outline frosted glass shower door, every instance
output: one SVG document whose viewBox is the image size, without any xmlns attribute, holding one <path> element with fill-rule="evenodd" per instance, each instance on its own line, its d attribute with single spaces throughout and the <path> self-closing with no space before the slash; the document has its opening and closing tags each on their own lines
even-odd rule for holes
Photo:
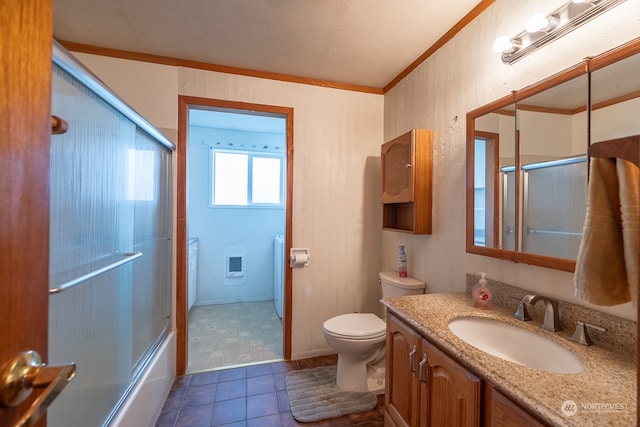
<svg viewBox="0 0 640 427">
<path fill-rule="evenodd" d="M 52 138 L 51 159 L 50 287 L 54 288 L 124 258 L 125 254 L 133 251 L 133 234 L 129 218 L 133 218 L 133 203 L 126 199 L 126 176 L 124 168 L 128 148 L 134 144 L 136 131 L 135 125 L 57 68 L 53 78 L 52 112 L 70 122 L 67 134 Z M 48 425 L 100 425 L 106 418 L 130 382 L 132 333 L 132 262 L 58 294 L 53 294 L 50 299 L 50 359 L 55 363 L 60 360 L 74 360 L 77 366 L 77 374 L 66 392 L 50 409 Z"/>
<path fill-rule="evenodd" d="M 69 121 L 67 134 L 54 136 L 51 143 L 49 360 L 52 364 L 74 360 L 77 366 L 75 378 L 48 410 L 49 427 L 98 426 L 108 423 L 143 369 L 147 360 L 169 330 L 171 309 L 171 152 L 139 127 L 136 123 L 60 67 L 54 63 L 52 85 L 52 113 Z"/>
</svg>

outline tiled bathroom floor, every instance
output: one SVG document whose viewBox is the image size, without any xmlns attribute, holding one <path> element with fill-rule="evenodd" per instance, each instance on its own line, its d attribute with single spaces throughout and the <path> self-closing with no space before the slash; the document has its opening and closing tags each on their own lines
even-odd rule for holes
<svg viewBox="0 0 640 427">
<path fill-rule="evenodd" d="M 223 367 L 228 367 L 252 363 L 279 360 L 283 359 L 283 326 L 282 321 L 277 315 L 272 301 L 253 302 L 198 306 L 193 306 L 188 315 L 189 332 L 187 373 L 195 373 Z"/>
<path fill-rule="evenodd" d="M 240 427 L 274 427 L 285 426 L 342 427 L 383 427 L 384 394 L 379 396 L 376 408 L 370 411 L 312 423 L 299 423 L 295 421 L 290 410 L 285 381 L 287 371 L 337 364 L 337 356 L 326 356 L 316 358 L 293 361 L 283 361 L 189 375 L 176 379 L 155 427 L 209 427 L 213 426 Z"/>
</svg>

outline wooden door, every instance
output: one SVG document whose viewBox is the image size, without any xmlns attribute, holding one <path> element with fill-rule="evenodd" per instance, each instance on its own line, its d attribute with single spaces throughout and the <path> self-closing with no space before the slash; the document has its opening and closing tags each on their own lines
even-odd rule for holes
<svg viewBox="0 0 640 427">
<path fill-rule="evenodd" d="M 26 350 L 35 350 L 47 362 L 49 237 L 49 161 L 52 48 L 52 0 L 11 0 L 2 2 L 0 8 L 0 51 L 2 55 L 0 69 L 0 199 L 0 291 L 0 367 L 5 365 L 13 355 Z M 37 393 L 32 393 L 28 400 L 15 408 L 0 407 L 0 426 L 11 426 L 27 409 Z M 37 425 L 46 425 L 43 418 Z"/>
<path fill-rule="evenodd" d="M 427 371 L 424 376 L 425 381 L 421 383 L 421 397 L 420 418 L 422 427 L 476 427 L 480 425 L 481 392 L 481 380 L 476 376 L 427 341 L 422 339 L 422 351 L 427 355 Z"/>
<path fill-rule="evenodd" d="M 419 384 L 415 374 L 420 353 L 420 338 L 407 326 L 389 313 L 387 321 L 386 366 L 386 372 L 387 378 L 385 388 L 385 416 L 386 424 L 397 426 L 417 426 L 419 414 L 418 408 L 419 402 Z"/>
</svg>

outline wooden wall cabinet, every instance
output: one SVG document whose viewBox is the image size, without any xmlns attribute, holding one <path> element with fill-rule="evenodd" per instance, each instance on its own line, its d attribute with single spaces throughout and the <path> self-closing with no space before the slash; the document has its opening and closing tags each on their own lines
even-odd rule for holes
<svg viewBox="0 0 640 427">
<path fill-rule="evenodd" d="M 409 132 L 394 139 L 382 145 L 381 150 L 381 202 L 383 206 L 383 229 L 418 234 L 432 234 L 432 131 L 423 129 L 414 129 Z"/>
<path fill-rule="evenodd" d="M 410 327 L 393 315 L 389 313 L 388 322 L 386 370 L 387 374 L 385 396 L 385 426 L 401 427 L 480 426 L 481 393 L 481 380 L 419 335 Z"/>
</svg>

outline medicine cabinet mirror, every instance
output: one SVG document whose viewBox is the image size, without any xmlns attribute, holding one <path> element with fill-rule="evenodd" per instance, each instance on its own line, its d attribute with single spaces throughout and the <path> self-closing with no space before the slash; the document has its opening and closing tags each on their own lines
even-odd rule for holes
<svg viewBox="0 0 640 427">
<path fill-rule="evenodd" d="M 573 272 L 582 234 L 587 201 L 588 149 L 590 143 L 640 134 L 640 77 L 640 38 L 602 55 L 587 60 L 573 67 L 467 114 L 467 252 L 566 271 Z"/>
</svg>

